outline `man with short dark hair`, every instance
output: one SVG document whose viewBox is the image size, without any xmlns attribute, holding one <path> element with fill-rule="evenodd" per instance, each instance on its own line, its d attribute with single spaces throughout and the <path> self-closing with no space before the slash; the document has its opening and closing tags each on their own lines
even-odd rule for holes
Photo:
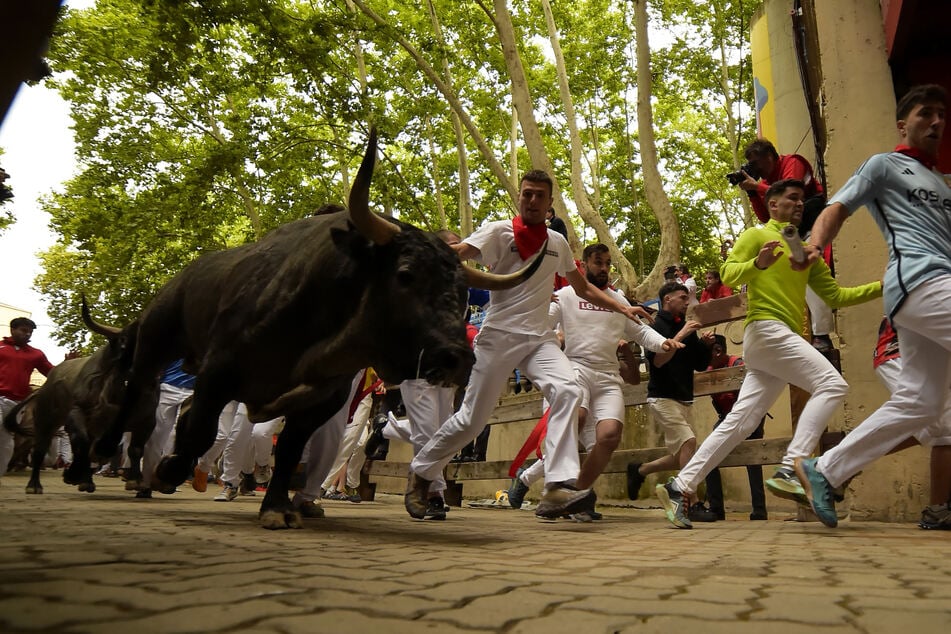
<svg viewBox="0 0 951 634">
<path fill-rule="evenodd" d="M 629 463 L 627 470 L 628 497 L 635 500 L 646 476 L 652 473 L 679 469 L 689 462 L 697 447 L 692 415 L 694 371 L 705 371 L 710 362 L 710 345 L 714 339 L 710 332 L 698 336 L 699 322 L 685 319 L 690 300 L 687 288 L 678 282 L 669 282 L 659 289 L 660 310 L 655 317 L 654 329 L 662 336 L 684 344 L 682 349 L 672 349 L 660 352 L 647 352 L 646 357 L 650 375 L 647 394 L 648 408 L 654 421 L 663 431 L 667 455 L 647 463 Z M 699 520 L 710 521 L 715 519 L 701 505 L 690 510 Z"/>
<path fill-rule="evenodd" d="M 817 459 L 798 459 L 796 469 L 812 508 L 823 523 L 832 528 L 837 525 L 833 491 L 901 441 L 934 423 L 942 415 L 951 375 L 951 191 L 945 176 L 934 168 L 945 127 L 948 94 L 943 87 L 933 84 L 914 87 L 899 101 L 896 114 L 900 143 L 892 152 L 874 155 L 863 163 L 832 200 L 816 222 L 806 250 L 806 261 L 793 267 L 815 270 L 821 250 L 833 241 L 847 218 L 863 206 L 867 208 L 887 241 L 889 258 L 884 279 L 885 311 L 898 333 L 902 357 L 900 384 L 889 400 L 858 426 L 840 444 Z"/>
<path fill-rule="evenodd" d="M 516 218 L 488 223 L 453 247 L 462 260 L 476 259 L 500 274 L 516 272 L 547 243 L 541 265 L 530 279 L 511 290 L 493 291 L 483 325 L 475 341 L 475 363 L 461 408 L 447 420 L 412 460 L 404 503 L 410 516 L 421 520 L 427 513 L 430 483 L 438 477 L 456 452 L 477 436 L 486 425 L 512 369 L 518 366 L 545 396 L 551 407 L 545 444 L 546 466 L 546 490 L 535 512 L 541 520 L 593 507 L 594 492 L 575 487 L 580 467 L 577 446 L 577 417 L 581 393 L 574 380 L 574 372 L 549 325 L 548 312 L 555 273 L 564 276 L 580 297 L 601 308 L 622 313 L 630 319 L 649 315 L 643 309 L 622 304 L 586 280 L 576 268 L 566 238 L 546 226 L 545 217 L 553 202 L 551 177 L 543 171 L 532 169 L 521 178 Z"/>
<path fill-rule="evenodd" d="M 725 298 L 733 295 L 733 291 L 730 287 L 723 284 L 718 270 L 708 270 L 705 275 L 705 286 L 701 294 L 699 303 L 704 303 L 711 300 Z"/>
<path fill-rule="evenodd" d="M 787 224 L 797 224 L 803 212 L 804 183 L 797 180 L 782 180 L 770 186 L 766 198 L 771 218 L 764 226 L 750 228 L 741 234 L 721 271 L 723 282 L 732 286 L 748 285 L 748 307 L 744 333 L 744 355 L 747 371 L 734 408 L 703 442 L 687 465 L 666 484 L 656 486 L 656 493 L 664 505 L 668 520 L 677 528 L 693 528 L 684 507 L 688 496 L 693 494 L 705 476 L 757 427 L 760 421 L 789 383 L 812 394 L 802 412 L 782 465 L 766 484 L 774 494 L 806 504 L 805 492 L 793 472 L 794 459 L 811 455 L 829 419 L 845 397 L 848 386 L 830 362 L 800 336 L 805 308 L 805 289 L 808 284 L 829 306 L 846 306 L 865 302 L 881 295 L 880 281 L 849 288 L 839 287 L 824 261 L 817 262 L 806 271 L 793 270 L 789 259 L 784 258 L 782 231 Z"/>
<path fill-rule="evenodd" d="M 29 380 L 34 368 L 46 376 L 53 367 L 43 352 L 28 345 L 36 326 L 30 318 L 18 317 L 10 321 L 10 337 L 4 337 L 0 346 L 0 422 L 11 409 L 30 394 Z M 14 450 L 15 442 L 14 436 L 3 427 L 0 427 L 0 479 L 5 474 Z"/>
</svg>

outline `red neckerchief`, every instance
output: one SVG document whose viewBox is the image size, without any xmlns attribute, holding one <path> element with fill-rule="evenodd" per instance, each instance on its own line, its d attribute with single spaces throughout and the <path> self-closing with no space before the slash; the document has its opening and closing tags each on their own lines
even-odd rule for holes
<svg viewBox="0 0 951 634">
<path fill-rule="evenodd" d="M 910 157 L 918 161 L 930 170 L 934 169 L 937 163 L 935 158 L 926 154 L 919 149 L 900 144 L 895 147 L 894 151 Z"/>
<path fill-rule="evenodd" d="M 548 236 L 548 227 L 543 223 L 532 225 L 525 225 L 520 216 L 514 216 L 513 221 L 514 240 L 520 256 L 522 260 L 526 260 L 537 252 L 541 248 Z"/>
</svg>

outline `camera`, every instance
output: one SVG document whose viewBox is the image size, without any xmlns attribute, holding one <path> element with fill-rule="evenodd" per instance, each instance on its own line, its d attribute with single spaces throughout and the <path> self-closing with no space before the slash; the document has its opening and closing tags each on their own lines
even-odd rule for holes
<svg viewBox="0 0 951 634">
<path fill-rule="evenodd" d="M 755 165 L 750 162 L 748 162 L 740 167 L 740 170 L 735 172 L 726 174 L 725 176 L 732 186 L 736 186 L 741 182 L 745 180 L 746 178 L 743 173 L 744 172 L 755 180 L 759 179 L 760 175 Z"/>
</svg>

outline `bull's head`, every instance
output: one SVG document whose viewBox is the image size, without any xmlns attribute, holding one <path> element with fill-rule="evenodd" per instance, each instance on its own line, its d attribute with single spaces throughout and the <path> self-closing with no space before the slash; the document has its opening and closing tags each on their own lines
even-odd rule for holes
<svg viewBox="0 0 951 634">
<path fill-rule="evenodd" d="M 115 407 L 121 399 L 133 355 L 137 323 L 124 330 L 115 327 L 102 324 L 92 318 L 85 295 L 81 299 L 81 308 L 82 320 L 90 331 L 104 336 L 108 342 L 106 346 L 98 350 L 94 356 L 96 367 L 91 371 L 94 377 L 95 389 L 99 390 L 99 400 L 102 406 Z"/>
<path fill-rule="evenodd" d="M 533 261 L 521 271 L 508 275 L 485 273 L 463 265 L 454 251 L 435 235 L 404 223 L 378 216 L 369 210 L 369 187 L 375 160 L 377 138 L 375 130 L 371 130 L 368 146 L 349 196 L 349 218 L 362 236 L 373 243 L 376 284 L 372 301 L 378 305 L 364 308 L 381 311 L 379 324 L 372 336 L 380 341 L 373 365 L 383 378 L 394 382 L 409 378 L 424 378 L 433 383 L 465 385 L 475 358 L 466 340 L 464 317 L 467 307 L 467 290 L 470 286 L 492 290 L 502 290 L 514 287 L 526 280 L 538 269 L 545 252 L 544 247 Z"/>
</svg>

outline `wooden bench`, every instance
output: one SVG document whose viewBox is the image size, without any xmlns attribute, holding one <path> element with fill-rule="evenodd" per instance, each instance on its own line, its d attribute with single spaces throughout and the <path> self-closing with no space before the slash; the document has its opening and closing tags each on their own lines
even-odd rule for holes
<svg viewBox="0 0 951 634">
<path fill-rule="evenodd" d="M 479 480 L 508 479 L 511 460 L 499 461 L 452 463 L 447 466 L 444 473 L 447 482 L 446 501 L 451 505 L 462 505 L 462 482 Z M 780 464 L 791 437 L 742 441 L 719 465 L 725 467 Z M 538 420 L 543 414 L 541 395 L 536 392 L 501 398 L 487 424 L 493 425 Z M 688 314 L 688 319 L 695 319 L 707 327 L 746 318 L 746 293 L 741 293 L 730 297 L 712 301 L 692 307 Z M 714 394 L 739 390 L 745 375 L 745 366 L 738 366 L 696 373 L 694 377 L 694 394 L 697 398 Z M 376 484 L 370 480 L 374 477 L 406 478 L 409 466 L 407 462 L 375 461 L 367 460 L 362 471 L 360 493 L 362 499 L 373 500 Z M 628 462 L 648 462 L 668 454 L 665 447 L 616 450 L 602 473 L 625 473 Z M 643 381 L 638 385 L 623 385 L 625 407 L 643 406 L 647 403 L 647 384 Z M 844 436 L 844 432 L 825 432 L 820 441 L 820 451 L 824 451 L 840 442 Z"/>
</svg>

